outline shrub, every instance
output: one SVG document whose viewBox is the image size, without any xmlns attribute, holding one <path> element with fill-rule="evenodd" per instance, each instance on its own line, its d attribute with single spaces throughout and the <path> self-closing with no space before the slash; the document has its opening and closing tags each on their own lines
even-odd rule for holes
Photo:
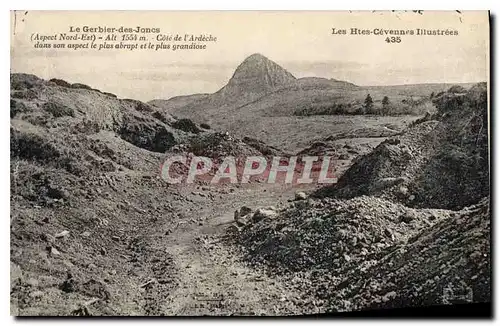
<svg viewBox="0 0 500 326">
<path fill-rule="evenodd" d="M 10 102 L 10 117 L 12 118 L 16 116 L 19 113 L 27 112 L 28 110 L 24 103 L 11 99 Z"/>
<path fill-rule="evenodd" d="M 61 79 L 53 78 L 48 81 L 51 82 L 59 86 L 64 87 L 71 88 L 72 85 L 69 83 Z"/>
<path fill-rule="evenodd" d="M 33 100 L 38 98 L 38 95 L 36 91 L 32 89 L 27 88 L 25 89 L 20 90 L 12 92 L 11 93 L 11 97 L 13 98 L 29 100 Z"/>
<path fill-rule="evenodd" d="M 43 82 L 44 81 L 34 75 L 29 74 L 15 73 L 17 74 L 12 74 L 10 75 L 10 79 L 11 87 L 9 88 L 16 90 L 29 89 L 33 88 Z"/>
<path fill-rule="evenodd" d="M 102 92 L 102 94 L 115 98 L 117 98 L 117 95 L 114 94 L 109 92 Z"/>
<path fill-rule="evenodd" d="M 448 93 L 456 94 L 465 93 L 467 92 L 465 88 L 459 85 L 454 85 L 448 89 Z"/>
<path fill-rule="evenodd" d="M 134 109 L 140 112 L 153 112 L 153 108 L 150 105 L 140 101 L 132 99 L 123 99 L 122 101 L 129 103 L 133 105 Z"/>
<path fill-rule="evenodd" d="M 56 118 L 65 116 L 69 116 L 74 117 L 74 110 L 71 108 L 64 105 L 52 102 L 47 102 L 42 105 L 43 109 L 52 114 Z"/>
<path fill-rule="evenodd" d="M 168 121 L 166 117 L 163 113 L 159 111 L 154 111 L 156 112 L 153 112 L 152 116 L 157 119 L 163 122 L 163 123 L 167 123 Z"/>
<path fill-rule="evenodd" d="M 463 96 L 456 95 L 452 93 L 444 93 L 440 95 L 435 97 L 432 101 L 432 102 L 436 107 L 438 109 L 438 113 L 443 114 L 450 111 L 455 111 L 461 108 L 464 103 L 465 97 Z"/>
<path fill-rule="evenodd" d="M 192 120 L 184 118 L 176 121 L 172 124 L 172 127 L 186 132 L 189 132 L 197 134 L 201 132 L 201 131 Z"/>
<path fill-rule="evenodd" d="M 79 83 L 75 83 L 71 85 L 71 88 L 78 89 L 94 90 L 89 86 L 84 84 Z"/>
</svg>

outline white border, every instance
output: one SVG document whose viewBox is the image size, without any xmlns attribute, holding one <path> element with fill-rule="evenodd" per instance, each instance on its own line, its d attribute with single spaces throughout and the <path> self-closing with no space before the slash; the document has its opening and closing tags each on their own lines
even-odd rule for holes
<svg viewBox="0 0 500 326">
<path fill-rule="evenodd" d="M 424 0 L 409 2 L 380 0 L 374 1 L 358 1 L 354 0 L 344 1 L 294 0 L 272 2 L 268 0 L 231 1 L 213 0 L 186 0 L 164 3 L 144 0 L 138 1 L 128 1 L 124 0 L 113 3 L 105 3 L 101 0 L 69 1 L 53 0 L 35 1 L 16 0 L 1 11 L 3 30 L 1 42 L 3 46 L 2 57 L 1 89 L 3 108 L 0 129 L 0 153 L 4 153 L 4 159 L 0 161 L 1 167 L 1 186 L 0 207 L 2 211 L 1 217 L 3 237 L 0 237 L 2 246 L 0 261 L 3 262 L 1 273 L 0 303 L 2 324 L 11 325 L 17 321 L 10 316 L 10 280 L 9 276 L 10 228 L 10 200 L 9 163 L 8 159 L 9 147 L 9 124 L 10 118 L 7 108 L 9 97 L 9 80 L 7 76 L 10 71 L 10 21 L 9 10 L 17 9 L 40 10 L 212 10 L 382 10 L 386 9 L 403 10 L 417 9 L 430 10 L 491 10 L 493 14 L 500 15 L 498 7 L 499 1 L 487 0 L 458 0 L 447 2 L 439 2 L 435 0 Z M 271 322 L 289 323 L 293 320 L 261 320 L 256 319 L 245 321 L 264 325 Z M 145 320 L 130 320 L 115 319 L 106 321 L 114 323 L 142 324 Z M 388 320 L 349 320 L 348 322 L 357 324 L 367 322 L 383 323 L 392 322 Z M 166 322 L 170 324 L 185 323 L 192 323 L 192 320 L 156 320 L 152 321 Z M 66 320 L 49 320 L 37 321 L 38 325 L 52 324 L 53 322 L 66 323 Z M 500 126 L 500 114 L 494 114 L 493 126 Z M 498 235 L 498 226 L 500 222 L 494 215 L 494 234 Z M 496 192 L 491 202 L 500 204 L 500 195 Z M 498 133 L 492 133 L 494 144 L 499 144 Z M 495 269 L 494 286 L 499 282 L 498 269 Z M 435 324 L 439 321 L 415 321 L 420 324 Z M 451 321 L 441 321 L 438 323 L 453 324 L 463 322 L 458 320 Z M 497 97 L 498 91 L 498 84 L 494 82 L 495 88 L 491 90 Z M 498 260 L 498 248 L 494 248 L 494 260 Z M 331 321 L 342 325 L 347 322 L 336 319 Z M 217 323 L 221 320 L 203 320 L 202 322 Z M 495 33 L 494 43 L 498 45 L 498 33 Z M 97 320 L 96 325 L 104 324 L 105 320 Z M 310 323 L 306 320 L 297 319 L 301 323 Z M 240 320 L 231 319 L 226 321 L 233 323 Z M 498 301 L 494 301 L 496 312 L 498 307 Z M 499 177 L 496 172 L 495 185 Z M 500 159 L 495 155 L 495 163 Z M 85 322 L 86 320 L 80 319 L 76 322 Z M 394 320 L 399 324 L 403 320 Z M 495 75 L 499 72 L 495 68 Z M 6 2 L 1 2 L 3 7 Z"/>
</svg>

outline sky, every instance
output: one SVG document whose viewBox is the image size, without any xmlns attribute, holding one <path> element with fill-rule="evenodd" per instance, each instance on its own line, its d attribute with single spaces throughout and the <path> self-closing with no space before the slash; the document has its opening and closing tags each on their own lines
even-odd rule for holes
<svg viewBox="0 0 500 326">
<path fill-rule="evenodd" d="M 125 98 L 147 100 L 199 93 L 212 93 L 224 86 L 231 77 L 238 64 L 253 53 L 260 53 L 279 64 L 297 77 L 323 77 L 344 80 L 360 85 L 389 85 L 423 83 L 453 83 L 486 81 L 488 77 L 489 29 L 487 12 L 438 12 L 426 11 L 422 14 L 410 12 L 251 12 L 163 12 L 159 11 L 77 12 L 41 12 L 31 11 L 11 13 L 11 72 L 31 73 L 45 79 L 61 78 L 71 82 L 83 83 Z M 36 49 L 30 39 L 34 34 L 51 35 L 68 32 L 70 26 L 147 27 L 160 29 L 160 34 L 169 35 L 181 34 L 210 35 L 217 37 L 217 42 L 207 43 L 206 50 L 135 50 L 105 50 Z M 458 31 L 459 36 L 401 36 L 401 43 L 385 43 L 385 36 L 332 35 L 332 28 L 348 30 L 353 27 L 364 29 L 450 29 Z"/>
</svg>

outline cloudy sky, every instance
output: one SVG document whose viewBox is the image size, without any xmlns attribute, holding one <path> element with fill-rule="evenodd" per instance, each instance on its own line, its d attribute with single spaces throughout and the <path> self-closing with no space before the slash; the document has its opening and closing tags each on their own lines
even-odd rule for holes
<svg viewBox="0 0 500 326">
<path fill-rule="evenodd" d="M 73 82 L 84 83 L 122 97 L 146 100 L 198 93 L 209 93 L 217 91 L 228 81 L 238 64 L 253 53 L 260 53 L 284 67 L 297 77 L 315 76 L 345 80 L 360 85 L 386 85 L 433 82 L 474 82 L 488 80 L 488 17 L 486 12 L 427 12 L 423 14 L 398 12 L 142 12 L 34 12 L 16 12 L 15 27 L 12 13 L 11 51 L 11 72 L 33 73 L 43 78 L 60 78 Z M 179 34 L 214 35 L 218 42 L 207 44 L 207 50 L 150 51 L 107 50 L 103 51 L 36 49 L 30 39 L 34 33 L 50 35 L 68 32 L 70 26 L 124 26 L 159 27 L 161 34 L 172 35 Z M 352 27 L 363 29 L 413 29 L 420 28 L 458 30 L 459 36 L 403 36 L 400 44 L 387 44 L 384 36 L 331 35 L 331 28 L 348 29 Z"/>
</svg>

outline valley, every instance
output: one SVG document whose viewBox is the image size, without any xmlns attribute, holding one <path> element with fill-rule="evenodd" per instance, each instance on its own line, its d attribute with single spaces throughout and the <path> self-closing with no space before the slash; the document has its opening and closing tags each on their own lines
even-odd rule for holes
<svg viewBox="0 0 500 326">
<path fill-rule="evenodd" d="M 311 77 L 298 79 L 276 63 L 257 53 L 243 60 L 225 86 L 213 94 L 200 94 L 143 102 L 119 97 L 82 84 L 56 79 L 45 80 L 30 74 L 11 74 L 10 126 L 11 224 L 11 314 L 18 316 L 281 316 L 350 312 L 491 301 L 491 274 L 488 95 L 486 83 L 454 85 L 440 84 L 364 87 L 340 80 Z M 172 155 L 206 157 L 218 161 L 228 156 L 247 157 L 330 156 L 336 158 L 338 179 L 336 185 L 268 183 L 255 178 L 246 183 L 211 183 L 201 179 L 193 183 L 168 184 L 161 176 L 161 165 Z M 383 96 L 392 101 L 395 114 L 381 114 Z M 315 114 L 340 104 L 343 114 Z M 189 170 L 188 164 L 177 165 L 179 174 Z M 314 114 L 304 116 L 295 114 L 305 108 Z M 368 106 L 374 112 L 349 111 Z M 374 103 L 365 103 L 369 93 Z"/>
</svg>

